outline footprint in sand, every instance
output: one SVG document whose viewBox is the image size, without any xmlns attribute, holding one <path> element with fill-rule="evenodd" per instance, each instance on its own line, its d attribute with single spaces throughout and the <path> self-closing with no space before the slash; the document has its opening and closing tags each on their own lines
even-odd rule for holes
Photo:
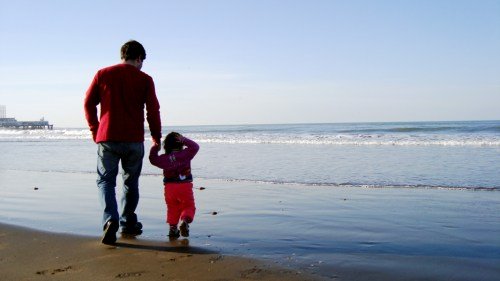
<svg viewBox="0 0 500 281">
<path fill-rule="evenodd" d="M 55 275 L 55 274 L 67 272 L 67 271 L 72 270 L 72 266 L 67 266 L 69 267 L 55 269 L 51 271 L 47 270 L 37 271 L 36 274 L 39 275 L 47 275 L 50 271 L 50 275 Z"/>
<path fill-rule="evenodd" d="M 115 276 L 115 278 L 123 278 L 134 277 L 138 277 L 142 275 L 142 274 L 146 272 L 147 271 L 138 271 L 140 272 L 135 272 L 121 273 Z"/>
</svg>

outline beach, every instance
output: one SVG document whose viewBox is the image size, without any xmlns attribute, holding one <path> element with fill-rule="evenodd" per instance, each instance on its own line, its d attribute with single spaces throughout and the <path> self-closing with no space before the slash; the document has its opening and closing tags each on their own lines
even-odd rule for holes
<svg viewBox="0 0 500 281">
<path fill-rule="evenodd" d="M 116 280 L 225 281 L 235 280 L 334 281 L 500 281 L 500 41 L 500 1 L 334 1 L 89 1 L 3 1 L 0 10 L 1 65 L 0 75 L 0 281 L 89 280 Z"/>
<path fill-rule="evenodd" d="M 79 236 L 48 233 L 10 225 L 0 224 L 0 235 L 1 239 L 0 250 L 0 269 L 3 280 L 159 280 L 313 280 L 296 270 L 284 269 L 254 260 L 242 258 L 226 256 L 197 247 L 191 247 L 184 242 L 172 243 L 145 241 L 138 242 L 132 239 L 122 240 L 116 246 L 102 246 L 94 238 Z"/>
<path fill-rule="evenodd" d="M 157 184 L 159 176 L 143 176 L 139 217 L 144 225 L 144 233 L 135 240 L 119 238 L 117 247 L 113 249 L 99 244 L 99 211 L 94 188 L 88 184 L 93 182 L 95 176 L 70 173 L 2 171 L 0 222 L 33 227 L 46 232 L 41 232 L 2 225 L 2 241 L 1 262 L 2 272 L 10 272 L 14 278 L 45 278 L 53 273 L 63 279 L 70 276 L 84 280 L 93 272 L 87 263 L 97 262 L 102 269 L 98 278 L 125 276 L 154 280 L 172 272 L 176 276 L 166 280 L 217 280 L 221 279 L 293 280 L 496 280 L 500 273 L 500 239 L 497 234 L 500 230 L 500 193 L 493 191 L 464 191 L 429 189 L 359 188 L 332 188 L 279 184 L 262 184 L 206 180 L 199 180 L 195 188 L 197 203 L 197 215 L 191 229 L 192 234 L 188 241 L 171 246 L 164 221 L 164 207 Z M 177 271 L 171 271 L 167 265 L 171 258 L 184 261 L 185 268 L 172 265 Z M 122 264 L 136 263 L 133 257 L 141 257 L 137 265 L 121 267 L 122 254 L 132 257 Z M 211 262 L 215 259 L 218 263 L 221 256 L 224 262 L 217 270 Z M 184 270 L 193 268 L 197 269 L 186 278 Z M 202 275 L 211 268 L 216 271 L 217 275 Z M 240 273 L 252 271 L 260 273 L 252 276 Z M 16 184 L 17 190 L 6 188 Z M 54 258 L 42 257 L 50 253 Z"/>
<path fill-rule="evenodd" d="M 5 280 L 106 280 L 119 278 L 153 280 L 471 280 L 497 281 L 500 274 L 500 166 L 500 139 L 498 121 L 479 122 L 387 123 L 292 125 L 215 126 L 164 128 L 181 132 L 197 141 L 202 149 L 192 163 L 197 213 L 190 229 L 190 237 L 172 244 L 168 239 L 161 171 L 145 161 L 140 182 L 140 200 L 137 213 L 145 231 L 134 240 L 119 236 L 116 248 L 100 245 L 102 212 L 98 200 L 95 169 L 97 150 L 86 129 L 0 131 L 0 268 Z M 117 182 L 117 198 L 121 196 L 121 177 Z"/>
</svg>

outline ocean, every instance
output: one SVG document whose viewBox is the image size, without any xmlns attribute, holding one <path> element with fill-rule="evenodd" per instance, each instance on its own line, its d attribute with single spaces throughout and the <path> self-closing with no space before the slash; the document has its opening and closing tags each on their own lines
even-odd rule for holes
<svg viewBox="0 0 500 281">
<path fill-rule="evenodd" d="M 200 143 L 201 150 L 193 162 L 193 173 L 196 178 L 263 183 L 337 187 L 341 186 L 368 187 L 440 188 L 486 190 L 500 190 L 500 121 L 472 121 L 454 122 L 341 123 L 321 124 L 246 125 L 163 127 L 164 136 L 171 131 L 176 131 Z M 87 128 L 56 128 L 52 130 L 0 130 L 0 156 L 0 169 L 30 171 L 74 173 L 95 173 L 96 146 L 92 141 Z M 146 156 L 142 175 L 157 175 L 162 172 L 148 163 Z M 151 144 L 146 141 L 146 152 Z"/>
<path fill-rule="evenodd" d="M 392 274 L 378 280 L 404 280 L 409 271 L 418 280 L 497 280 L 500 273 L 500 224 L 500 121 L 468 121 L 460 122 L 362 123 L 204 126 L 163 127 L 163 134 L 176 131 L 200 143 L 200 151 L 192 162 L 197 210 L 187 245 L 221 253 L 268 260 L 286 267 L 299 268 L 330 280 L 345 271 L 368 276 L 375 273 Z M 52 130 L 0 130 L 0 222 L 49 231 L 92 236 L 101 236 L 101 209 L 99 205 L 95 181 L 97 148 L 86 128 L 56 128 Z M 145 231 L 134 243 L 140 243 L 144 239 L 177 248 L 168 242 L 161 171 L 149 163 L 146 155 L 140 180 L 140 200 L 137 213 Z M 129 240 L 119 236 L 119 243 L 127 244 Z M 146 140 L 147 152 L 151 144 Z"/>
</svg>

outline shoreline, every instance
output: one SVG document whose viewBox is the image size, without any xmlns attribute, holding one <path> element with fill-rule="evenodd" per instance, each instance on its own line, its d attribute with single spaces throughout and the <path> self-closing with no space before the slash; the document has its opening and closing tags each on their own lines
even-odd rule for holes
<svg viewBox="0 0 500 281">
<path fill-rule="evenodd" d="M 134 280 L 287 280 L 320 280 L 297 270 L 281 268 L 272 264 L 257 260 L 221 254 L 198 247 L 190 247 L 186 240 L 175 242 L 163 242 L 134 239 L 119 239 L 117 246 L 108 246 L 101 244 L 98 238 L 45 232 L 17 226 L 0 223 L 0 270 L 3 280 L 102 280 L 130 278 Z"/>
<path fill-rule="evenodd" d="M 93 258 L 101 261 L 100 268 L 109 263 L 113 267 L 118 262 L 108 256 L 120 257 L 121 252 L 169 264 L 170 254 L 181 261 L 202 260 L 207 271 L 207 257 L 209 262 L 245 260 L 265 266 L 252 269 L 254 265 L 241 269 L 248 280 L 271 271 L 301 272 L 300 276 L 291 274 L 290 280 L 424 280 L 497 280 L 500 273 L 500 238 L 497 234 L 500 229 L 500 193 L 464 190 L 372 188 L 304 186 L 247 182 L 233 182 L 199 179 L 196 183 L 195 195 L 197 211 L 189 239 L 190 257 L 178 250 L 186 245 L 170 245 L 167 236 L 168 227 L 165 222 L 165 205 L 162 199 L 160 176 L 148 176 L 141 178 L 141 197 L 137 213 L 144 226 L 144 233 L 135 240 L 120 240 L 117 249 L 107 249 L 100 244 L 100 212 L 94 174 L 0 170 L 0 233 L 1 272 L 8 270 L 14 275 L 26 269 L 48 273 L 50 278 L 60 275 L 64 279 L 61 271 L 70 266 L 66 271 L 77 267 L 69 263 L 61 263 L 61 255 L 46 256 L 57 262 L 58 268 L 47 263 L 43 258 L 35 269 L 30 262 L 52 251 L 50 237 L 63 237 L 62 241 L 69 239 L 61 251 L 66 257 L 77 251 L 83 254 L 69 257 L 76 264 L 92 262 Z M 25 242 L 9 244 L 11 254 L 6 254 L 4 227 L 18 229 Z M 108 277 L 124 276 L 133 277 L 131 273 L 140 273 L 146 269 L 130 271 L 106 273 Z M 7 265 L 11 255 L 25 257 L 27 261 L 16 264 L 11 260 L 14 270 Z M 230 268 L 232 276 L 229 280 L 238 280 L 242 275 Z M 178 280 L 216 280 L 195 278 L 185 279 L 181 276 Z M 24 279 L 38 281 L 38 275 Z M 226 269 L 221 266 L 219 274 L 223 274 Z M 197 263 L 188 263 L 198 268 Z M 155 264 L 160 268 L 166 264 Z M 171 253 L 172 246 L 177 250 Z"/>
</svg>

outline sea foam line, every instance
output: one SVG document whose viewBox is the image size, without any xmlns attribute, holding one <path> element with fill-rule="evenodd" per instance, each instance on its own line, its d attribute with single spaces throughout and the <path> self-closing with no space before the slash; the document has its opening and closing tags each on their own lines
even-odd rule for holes
<svg viewBox="0 0 500 281">
<path fill-rule="evenodd" d="M 269 185 L 283 185 L 309 187 L 342 188 L 354 188 L 377 189 L 381 188 L 408 189 L 424 189 L 447 190 L 478 191 L 500 191 L 500 186 L 487 187 L 483 186 L 458 186 L 436 185 L 410 184 L 387 184 L 365 183 L 353 183 L 349 182 L 343 183 L 321 182 L 301 182 L 293 181 L 271 180 L 247 179 L 219 178 L 198 176 L 195 180 L 196 184 L 196 180 L 217 181 L 229 183 L 233 182 L 238 183 Z M 44 170 L 22 169 L 7 169 L 4 171 L 16 171 L 29 172 L 50 173 L 73 174 L 79 174 L 90 175 L 95 174 L 95 171 L 90 170 L 86 171 L 66 170 L 50 169 Z M 159 173 L 142 173 L 140 177 L 156 177 L 160 178 L 163 176 Z"/>
<path fill-rule="evenodd" d="M 364 188 L 368 189 L 389 188 L 402 189 L 400 188 L 413 189 L 428 189 L 451 190 L 478 191 L 500 191 L 500 186 L 491 187 L 471 186 L 454 186 L 438 185 L 392 184 L 381 184 L 359 183 L 337 183 L 305 182 L 278 181 L 272 180 L 264 180 L 242 179 L 220 178 L 213 178 L 197 177 L 198 179 L 240 183 L 262 184 L 277 185 L 303 186 L 306 187 L 321 187 L 344 188 Z M 156 176 L 152 174 L 149 176 Z"/>
<path fill-rule="evenodd" d="M 226 144 L 272 144 L 295 145 L 330 145 L 341 146 L 345 145 L 350 146 L 472 146 L 481 147 L 486 146 L 491 147 L 500 146 L 500 140 L 437 140 L 433 141 L 409 140 L 395 140 L 375 141 L 353 140 L 324 140 L 320 141 L 295 139 L 291 140 L 273 140 L 251 139 L 213 139 L 208 138 L 196 140 L 201 143 Z"/>
<path fill-rule="evenodd" d="M 447 134 L 431 135 L 433 134 L 419 134 L 415 135 L 407 134 L 292 134 L 283 134 L 255 132 L 256 133 L 197 133 L 185 134 L 199 143 L 222 144 L 265 144 L 298 145 L 324 145 L 341 146 L 345 145 L 354 146 L 460 146 L 483 147 L 500 147 L 500 135 L 496 134 L 489 134 L 473 135 L 463 134 L 459 135 Z M 53 130 L 0 130 L 0 141 L 15 141 L 19 142 L 28 141 L 48 141 L 71 140 L 92 140 L 90 131 L 86 129 L 55 129 Z M 150 137 L 147 131 L 144 139 L 149 139 Z"/>
</svg>

